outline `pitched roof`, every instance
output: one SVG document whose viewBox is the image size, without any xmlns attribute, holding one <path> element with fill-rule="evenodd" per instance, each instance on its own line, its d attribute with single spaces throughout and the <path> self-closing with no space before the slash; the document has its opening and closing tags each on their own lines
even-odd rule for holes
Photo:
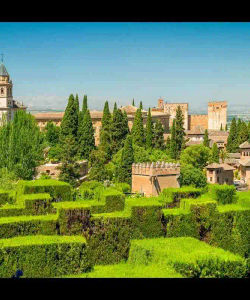
<svg viewBox="0 0 250 300">
<path fill-rule="evenodd" d="M 128 106 L 124 106 L 120 108 L 122 111 L 126 111 L 127 114 L 135 114 L 138 108 L 138 107 L 131 105 L 126 105 Z M 142 113 L 145 113 L 143 114 L 148 113 L 144 110 L 142 110 Z"/>
<path fill-rule="evenodd" d="M 220 164 L 216 163 L 212 163 L 207 166 L 205 167 L 208 169 L 221 169 L 221 168 L 225 170 L 225 171 L 234 170 L 235 168 L 225 163 Z"/>
<path fill-rule="evenodd" d="M 240 165 L 250 167 L 250 159 L 246 160 L 241 160 L 239 161 Z"/>
<path fill-rule="evenodd" d="M 5 64 L 1 64 L 0 67 L 0 76 L 9 76 L 9 75 L 5 66 L 3 65 Z"/>
<path fill-rule="evenodd" d="M 246 141 L 240 145 L 239 148 L 244 149 L 246 149 L 250 148 L 250 143 L 247 141 Z"/>
</svg>

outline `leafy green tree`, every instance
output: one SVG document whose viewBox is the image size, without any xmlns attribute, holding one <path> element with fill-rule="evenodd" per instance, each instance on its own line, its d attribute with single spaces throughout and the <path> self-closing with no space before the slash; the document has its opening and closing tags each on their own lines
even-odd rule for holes
<svg viewBox="0 0 250 300">
<path fill-rule="evenodd" d="M 7 168 L 8 172 L 13 172 L 17 178 L 31 180 L 35 173 L 35 167 L 38 166 L 43 159 L 43 149 L 46 144 L 35 119 L 31 114 L 21 110 L 16 112 L 15 112 L 13 120 L 9 122 L 4 123 L 0 128 L 0 168 Z"/>
<path fill-rule="evenodd" d="M 211 150 L 210 160 L 211 164 L 212 162 L 219 163 L 219 150 L 217 144 L 218 143 L 214 143 Z"/>
<path fill-rule="evenodd" d="M 71 94 L 68 101 L 68 104 L 65 111 L 61 124 L 60 138 L 60 142 L 61 144 L 65 143 L 65 139 L 70 135 L 72 142 L 74 138 L 74 147 L 73 147 L 75 151 L 74 155 L 76 155 L 77 151 L 77 144 L 78 124 L 78 120 L 79 112 L 77 109 L 77 101 L 75 102 L 74 96 Z"/>
<path fill-rule="evenodd" d="M 9 170 L 5 167 L 0 169 L 0 189 L 3 190 L 14 190 L 16 189 L 16 185 L 18 181 L 18 179 L 16 175 L 13 171 L 7 171 Z"/>
<path fill-rule="evenodd" d="M 95 143 L 94 130 L 89 110 L 87 110 L 84 115 L 82 123 L 80 125 L 78 133 L 79 134 L 78 139 L 78 156 L 81 158 L 88 159 L 90 154 L 95 147 Z"/>
<path fill-rule="evenodd" d="M 226 150 L 225 149 L 221 149 L 219 152 L 219 157 L 222 161 L 223 164 L 225 162 L 225 158 L 226 160 L 229 156 Z"/>
<path fill-rule="evenodd" d="M 175 125 L 176 121 L 174 118 L 173 123 L 171 128 L 171 132 L 170 149 L 170 155 L 172 159 L 177 159 L 177 152 L 176 135 L 176 127 Z"/>
<path fill-rule="evenodd" d="M 134 121 L 131 132 L 132 138 L 133 143 L 137 145 L 142 147 L 144 144 L 144 134 L 143 119 L 141 111 L 141 109 L 137 109 L 135 116 Z"/>
<path fill-rule="evenodd" d="M 50 147 L 54 146 L 59 143 L 60 127 L 56 126 L 52 121 L 50 121 L 46 124 L 45 129 L 45 138 L 48 143 Z"/>
<path fill-rule="evenodd" d="M 181 164 L 183 166 L 187 165 L 191 165 L 195 168 L 202 170 L 203 170 L 205 166 L 206 166 L 209 159 L 210 151 L 210 149 L 202 145 L 191 145 L 182 151 L 180 158 Z"/>
<path fill-rule="evenodd" d="M 120 165 L 117 166 L 115 173 L 115 177 L 118 182 L 124 182 L 130 184 L 131 184 L 132 172 L 132 164 L 134 161 L 134 156 L 132 144 L 132 139 L 130 135 L 128 135 L 125 141 L 124 148 L 123 146 L 121 157 Z"/>
<path fill-rule="evenodd" d="M 164 141 L 164 129 L 161 122 L 158 120 L 157 120 L 153 129 L 153 145 L 155 149 L 159 149 L 163 150 L 165 148 Z"/>
<path fill-rule="evenodd" d="M 147 118 L 146 129 L 146 148 L 151 148 L 153 143 L 153 124 L 152 120 L 151 111 L 149 107 Z"/>
<path fill-rule="evenodd" d="M 237 119 L 233 118 L 231 124 L 228 138 L 227 143 L 227 151 L 230 153 L 236 153 L 238 150 L 238 142 L 237 127 L 236 120 Z"/>
<path fill-rule="evenodd" d="M 175 125 L 176 129 L 176 147 L 177 153 L 176 157 L 179 158 L 180 156 L 181 151 L 184 149 L 185 145 L 185 141 L 184 136 L 185 138 L 184 121 L 184 117 L 180 106 L 178 106 L 176 112 L 176 121 Z"/>
<path fill-rule="evenodd" d="M 180 179 L 180 185 L 183 186 L 194 186 L 198 188 L 202 188 L 206 186 L 207 184 L 207 180 L 205 175 L 201 169 L 193 167 L 192 165 L 186 165 L 182 167 L 181 166 Z"/>
<path fill-rule="evenodd" d="M 121 147 L 122 149 L 127 133 L 128 135 L 128 124 L 126 124 L 124 119 L 124 115 L 120 109 L 116 109 L 114 113 L 113 114 L 113 118 L 111 126 L 111 149 L 113 154 L 117 152 Z"/>
<path fill-rule="evenodd" d="M 208 131 L 206 128 L 204 136 L 203 144 L 205 147 L 209 147 L 209 142 Z"/>
<path fill-rule="evenodd" d="M 77 184 L 77 180 L 80 176 L 79 171 L 79 165 L 76 161 L 75 154 L 76 153 L 75 148 L 75 137 L 72 135 L 68 135 L 65 139 L 64 143 L 62 145 L 62 152 L 61 156 L 62 162 L 62 166 L 60 167 L 61 171 L 59 175 L 59 180 L 70 183 L 74 188 Z"/>
</svg>

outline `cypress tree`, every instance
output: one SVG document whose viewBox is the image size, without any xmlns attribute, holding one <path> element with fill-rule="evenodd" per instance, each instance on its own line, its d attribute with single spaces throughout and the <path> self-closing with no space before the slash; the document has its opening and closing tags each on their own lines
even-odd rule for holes
<svg viewBox="0 0 250 300">
<path fill-rule="evenodd" d="M 146 148 L 150 148 L 152 147 L 153 139 L 153 124 L 152 120 L 151 111 L 149 107 L 148 113 L 146 127 Z"/>
<path fill-rule="evenodd" d="M 45 138 L 49 145 L 50 146 L 55 146 L 59 141 L 59 139 L 60 127 L 58 127 L 51 121 L 50 121 L 46 124 L 45 129 Z"/>
<path fill-rule="evenodd" d="M 79 101 L 78 94 L 76 94 L 75 101 L 75 108 L 77 112 L 77 115 L 79 115 Z"/>
<path fill-rule="evenodd" d="M 93 149 L 95 149 L 95 142 L 94 131 L 92 122 L 89 109 L 87 110 L 84 115 L 82 123 L 81 123 L 79 128 L 78 145 L 78 154 L 80 158 L 88 159 L 90 154 Z"/>
<path fill-rule="evenodd" d="M 115 101 L 113 111 L 113 116 L 117 110 L 117 105 Z"/>
<path fill-rule="evenodd" d="M 74 97 L 71 93 L 68 102 L 64 115 L 62 119 L 61 126 L 60 139 L 62 143 L 67 136 L 72 135 L 76 140 L 78 128 L 78 119 L 77 102 L 75 102 Z"/>
<path fill-rule="evenodd" d="M 176 129 L 176 147 L 177 153 L 176 158 L 178 158 L 180 157 L 181 149 L 182 151 L 185 145 L 185 141 L 184 136 L 185 138 L 184 121 L 184 117 L 181 110 L 180 106 L 178 106 L 176 112 L 176 121 L 175 125 Z"/>
<path fill-rule="evenodd" d="M 228 127 L 226 123 L 225 130 L 226 132 L 228 129 Z"/>
<path fill-rule="evenodd" d="M 211 150 L 210 162 L 220 163 L 219 162 L 219 150 L 217 146 L 217 143 L 214 143 Z"/>
<path fill-rule="evenodd" d="M 161 122 L 158 120 L 157 120 L 154 127 L 153 134 L 153 145 L 155 149 L 158 149 L 163 150 L 164 148 L 164 129 Z"/>
<path fill-rule="evenodd" d="M 243 121 L 242 120 L 240 127 L 238 135 L 238 143 L 239 145 L 243 143 L 248 140 L 248 128 L 245 122 Z"/>
<path fill-rule="evenodd" d="M 209 143 L 208 130 L 206 129 L 205 131 L 203 143 L 204 146 L 209 147 Z"/>
<path fill-rule="evenodd" d="M 122 150 L 122 154 L 120 163 L 116 168 L 116 180 L 119 182 L 124 182 L 130 184 L 131 184 L 132 172 L 132 165 L 134 161 L 134 153 L 132 145 L 132 139 L 131 135 L 127 135 L 127 137 L 125 141 L 124 146 Z"/>
<path fill-rule="evenodd" d="M 132 106 L 135 106 L 134 97 L 132 101 Z"/>
<path fill-rule="evenodd" d="M 82 107 L 82 109 L 79 113 L 79 128 L 81 123 L 82 123 L 84 115 L 88 108 L 87 101 L 87 95 L 84 95 Z"/>
<path fill-rule="evenodd" d="M 221 122 L 220 131 L 223 131 L 222 123 Z"/>
<path fill-rule="evenodd" d="M 237 119 L 233 118 L 231 123 L 230 128 L 229 134 L 227 142 L 227 151 L 230 153 L 234 153 L 238 151 L 238 144 L 237 127 L 236 120 Z"/>
<path fill-rule="evenodd" d="M 142 116 L 141 109 L 137 109 L 135 116 L 134 121 L 131 132 L 132 136 L 132 138 L 133 144 L 137 145 L 141 147 L 143 146 L 144 142 L 144 133 L 143 120 Z"/>
<path fill-rule="evenodd" d="M 248 141 L 250 144 L 250 120 L 248 123 Z"/>
<path fill-rule="evenodd" d="M 169 136 L 168 135 L 166 142 L 166 150 L 169 151 L 170 151 L 171 147 L 171 140 Z"/>
<path fill-rule="evenodd" d="M 100 143 L 99 148 L 106 153 L 107 153 L 107 156 L 110 160 L 112 151 L 111 150 L 111 125 L 112 117 L 110 112 L 109 107 L 108 101 L 106 101 L 104 107 L 102 121 L 102 125 L 100 133 Z"/>
<path fill-rule="evenodd" d="M 177 157 L 177 152 L 176 135 L 176 127 L 175 125 L 176 121 L 174 118 L 173 123 L 171 128 L 171 132 L 170 149 L 170 155 L 172 159 L 176 159 Z"/>
<path fill-rule="evenodd" d="M 124 130 L 124 131 L 126 134 L 125 133 L 126 137 L 128 133 L 130 133 L 128 122 L 128 119 L 126 111 L 124 111 L 123 114 L 123 126 L 122 126 Z"/>
<path fill-rule="evenodd" d="M 139 107 L 142 111 L 143 109 L 143 105 L 141 100 L 140 102 L 140 106 Z"/>
<path fill-rule="evenodd" d="M 124 116 L 121 110 L 120 109 L 116 109 L 113 115 L 113 121 L 111 127 L 111 136 L 112 142 L 111 146 L 112 152 L 113 154 L 117 152 L 119 149 L 123 147 L 123 144 L 127 134 L 128 134 L 128 126 L 126 123 L 125 125 Z"/>
</svg>

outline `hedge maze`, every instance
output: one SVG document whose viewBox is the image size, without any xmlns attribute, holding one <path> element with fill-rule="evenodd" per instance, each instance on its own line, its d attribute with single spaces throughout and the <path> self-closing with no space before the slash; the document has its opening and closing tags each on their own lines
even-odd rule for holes
<svg viewBox="0 0 250 300">
<path fill-rule="evenodd" d="M 249 277 L 249 248 L 250 192 L 236 192 L 234 187 L 225 185 L 212 185 L 205 189 L 199 189 L 191 187 L 164 190 L 159 197 L 148 198 L 125 196 L 130 188 L 124 183 L 105 188 L 102 184 L 94 182 L 85 182 L 76 193 L 67 183 L 54 180 L 19 181 L 16 191 L 0 191 L 0 277 L 12 277 L 18 269 L 23 271 L 23 277 L 164 277 Z"/>
</svg>

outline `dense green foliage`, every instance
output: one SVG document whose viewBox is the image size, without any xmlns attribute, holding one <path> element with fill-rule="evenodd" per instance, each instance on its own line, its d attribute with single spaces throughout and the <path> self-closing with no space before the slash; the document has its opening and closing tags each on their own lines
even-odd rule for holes
<svg viewBox="0 0 250 300">
<path fill-rule="evenodd" d="M 165 149 L 164 135 L 164 129 L 162 124 L 158 119 L 154 125 L 153 130 L 153 145 L 154 149 L 158 149 L 163 150 Z"/>
<path fill-rule="evenodd" d="M 142 116 L 141 109 L 137 109 L 134 120 L 131 132 L 133 144 L 137 145 L 142 147 L 144 144 L 144 135 L 143 120 Z"/>
<path fill-rule="evenodd" d="M 186 186 L 190 185 L 194 186 L 198 188 L 201 187 L 205 187 L 207 184 L 207 179 L 203 171 L 202 171 L 198 168 L 196 168 L 191 165 L 186 165 L 181 167 L 180 178 L 180 185 L 182 186 Z"/>
<path fill-rule="evenodd" d="M 149 107 L 147 118 L 146 129 L 146 148 L 148 148 L 148 149 L 152 147 L 153 143 L 153 121 L 152 123 L 151 111 Z"/>
<path fill-rule="evenodd" d="M 182 151 L 180 159 L 182 165 L 191 165 L 194 167 L 198 169 L 203 170 L 206 165 L 209 158 L 210 152 L 209 148 L 206 147 L 202 145 L 193 145 L 186 148 L 186 149 Z"/>
<path fill-rule="evenodd" d="M 211 154 L 209 160 L 212 164 L 213 162 L 215 163 L 219 163 L 219 156 L 220 152 L 218 148 L 217 143 L 214 143 L 211 150 Z"/>
<path fill-rule="evenodd" d="M 209 142 L 208 131 L 206 128 L 204 135 L 203 145 L 206 147 L 209 147 Z"/>
</svg>

